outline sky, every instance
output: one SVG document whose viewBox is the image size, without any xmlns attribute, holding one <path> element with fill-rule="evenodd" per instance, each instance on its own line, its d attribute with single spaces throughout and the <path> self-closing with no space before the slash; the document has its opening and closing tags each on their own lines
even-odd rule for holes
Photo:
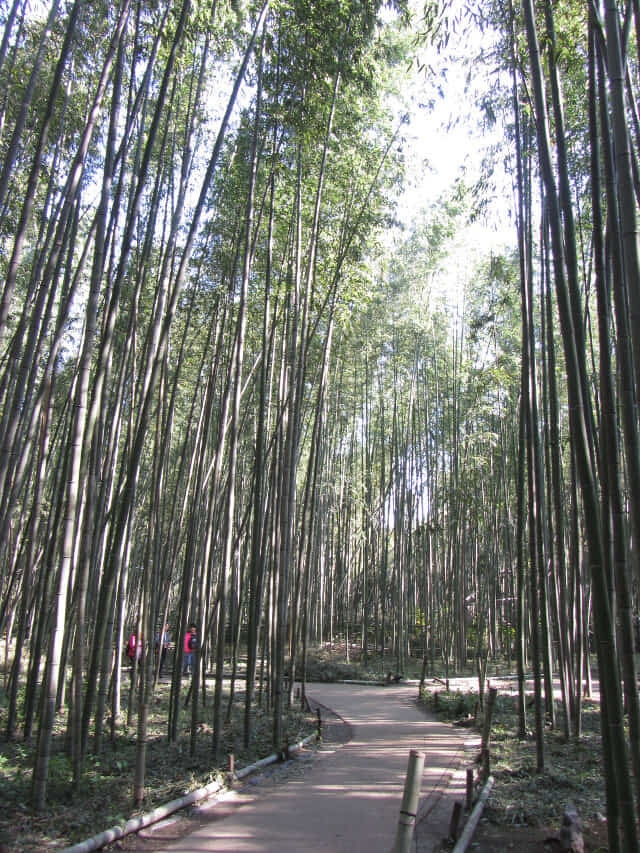
<svg viewBox="0 0 640 853">
<path fill-rule="evenodd" d="M 397 217 L 405 228 L 410 228 L 422 209 L 427 209 L 461 177 L 471 185 L 481 177 L 483 160 L 492 148 L 506 138 L 501 115 L 492 127 L 487 126 L 478 104 L 489 90 L 496 85 L 497 72 L 492 68 L 475 65 L 470 75 L 468 61 L 481 50 L 490 47 L 491 33 L 467 29 L 452 34 L 445 53 L 428 46 L 417 47 L 413 70 L 407 81 L 405 92 L 409 121 L 405 134 L 404 153 L 407 169 L 406 185 L 398 204 Z M 493 177 L 494 185 L 490 201 L 483 215 L 458 234 L 452 244 L 450 259 L 437 282 L 439 289 L 457 304 L 473 261 L 490 251 L 501 252 L 516 245 L 516 234 L 513 214 L 513 194 L 511 177 L 504 168 L 503 155 L 498 160 Z M 415 20 L 419 25 L 420 13 L 416 7 Z"/>
<path fill-rule="evenodd" d="M 410 123 L 407 138 L 407 159 L 411 158 L 414 184 L 405 200 L 409 211 L 424 197 L 428 202 L 436 198 L 464 171 L 471 182 L 479 176 L 481 163 L 489 148 L 504 139 L 504 129 L 499 117 L 494 127 L 488 127 L 478 104 L 499 81 L 495 68 L 477 63 L 469 64 L 482 50 L 489 52 L 494 38 L 492 32 L 469 25 L 451 32 L 446 49 L 441 51 L 430 45 L 416 45 L 413 69 L 408 76 L 406 92 L 409 102 Z M 421 21 L 420 2 L 413 0 L 417 8 L 414 12 L 414 25 L 417 31 Z M 452 14 L 460 14 L 461 0 L 452 0 Z M 501 189 L 511 195 L 510 179 Z"/>
</svg>

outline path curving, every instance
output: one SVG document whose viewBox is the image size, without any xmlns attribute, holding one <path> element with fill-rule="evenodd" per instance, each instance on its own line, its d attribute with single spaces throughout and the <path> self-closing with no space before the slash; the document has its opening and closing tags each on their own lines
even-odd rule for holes
<svg viewBox="0 0 640 853">
<path fill-rule="evenodd" d="M 464 735 L 458 730 L 433 718 L 415 704 L 416 686 L 323 685 L 315 684 L 308 686 L 309 699 L 336 712 L 351 728 L 351 738 L 346 744 L 324 744 L 302 770 L 266 792 L 249 782 L 208 809 L 208 823 L 167 848 L 174 853 L 386 853 L 392 850 L 410 749 L 424 750 L 426 757 L 414 851 L 430 853 L 446 835 L 454 799 L 464 799 Z"/>
</svg>

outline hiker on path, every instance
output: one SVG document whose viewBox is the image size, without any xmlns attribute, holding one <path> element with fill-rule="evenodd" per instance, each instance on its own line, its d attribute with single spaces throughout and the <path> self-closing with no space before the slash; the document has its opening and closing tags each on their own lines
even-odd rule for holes
<svg viewBox="0 0 640 853">
<path fill-rule="evenodd" d="M 195 624 L 191 622 L 189 629 L 185 635 L 184 644 L 185 660 L 184 665 L 183 674 L 189 675 L 193 673 L 194 661 L 194 655 L 197 644 L 197 630 Z"/>
<path fill-rule="evenodd" d="M 132 686 L 137 673 L 139 677 L 141 674 L 142 640 L 142 636 L 137 636 L 134 630 L 130 636 L 126 650 L 126 654 L 131 666 L 130 673 Z"/>
<path fill-rule="evenodd" d="M 134 657 L 139 662 L 141 658 L 142 650 L 142 637 L 137 638 L 134 631 L 129 638 L 126 653 L 133 666 Z"/>
</svg>

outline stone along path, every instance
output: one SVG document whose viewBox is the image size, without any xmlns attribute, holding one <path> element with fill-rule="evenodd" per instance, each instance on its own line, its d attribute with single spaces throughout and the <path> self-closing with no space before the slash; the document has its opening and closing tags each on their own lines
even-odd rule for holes
<svg viewBox="0 0 640 853">
<path fill-rule="evenodd" d="M 308 689 L 310 701 L 335 711 L 351 727 L 351 738 L 346 744 L 323 744 L 311 762 L 301 762 L 299 773 L 289 773 L 285 781 L 266 792 L 250 782 L 208 808 L 208 823 L 167 848 L 174 853 L 293 853 L 389 853 L 393 846 L 410 750 L 419 749 L 426 755 L 414 850 L 431 853 L 447 834 L 454 799 L 464 800 L 464 734 L 424 713 L 415 703 L 416 686 L 311 685 Z"/>
</svg>

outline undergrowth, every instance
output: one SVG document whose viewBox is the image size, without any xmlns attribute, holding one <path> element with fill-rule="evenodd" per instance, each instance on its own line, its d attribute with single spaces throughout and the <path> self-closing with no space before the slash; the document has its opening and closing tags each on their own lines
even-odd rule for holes
<svg viewBox="0 0 640 853">
<path fill-rule="evenodd" d="M 383 658 L 380 654 L 370 652 L 366 660 L 358 643 L 350 648 L 348 661 L 344 643 L 335 643 L 315 650 L 308 655 L 306 670 L 306 681 L 311 682 L 333 682 L 347 680 L 378 682 L 383 681 L 389 673 L 402 679 L 419 678 L 421 667 L 421 660 L 417 658 L 410 658 L 400 671 L 393 655 L 387 655 Z M 301 676 L 301 668 L 297 667 L 297 677 Z"/>
<path fill-rule="evenodd" d="M 562 734 L 561 707 L 557 712 L 556 728 L 552 729 L 547 721 L 544 738 L 545 766 L 542 772 L 536 771 L 536 742 L 530 727 L 534 725 L 532 708 L 528 707 L 527 735 L 524 740 L 519 740 L 516 698 L 511 692 L 512 684 L 505 683 L 501 689 L 499 680 L 491 682 L 498 690 L 494 709 L 490 744 L 491 768 L 494 784 L 485 812 L 485 818 L 494 823 L 509 826 L 541 826 L 558 827 L 567 803 L 572 801 L 583 821 L 601 821 L 606 808 L 601 755 L 600 712 L 597 702 L 585 700 L 583 707 L 583 734 L 579 740 L 566 740 Z M 449 721 L 476 719 L 478 730 L 482 723 L 482 711 L 478 709 L 478 692 L 470 687 L 473 679 L 468 679 L 459 687 L 452 678 L 449 692 L 438 684 L 430 684 L 420 699 L 428 708 Z"/>
</svg>

